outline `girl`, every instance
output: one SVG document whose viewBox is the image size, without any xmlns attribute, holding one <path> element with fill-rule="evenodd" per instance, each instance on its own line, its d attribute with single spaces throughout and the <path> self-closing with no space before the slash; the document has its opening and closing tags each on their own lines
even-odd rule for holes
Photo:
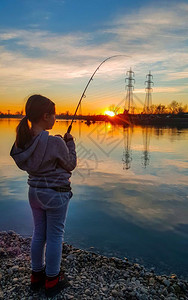
<svg viewBox="0 0 188 300">
<path fill-rule="evenodd" d="M 46 296 L 54 296 L 64 288 L 70 285 L 66 276 L 60 269 L 62 253 L 62 243 L 64 239 L 64 230 L 68 207 L 70 199 L 73 195 L 70 184 L 71 171 L 76 167 L 77 159 L 75 149 L 75 144 L 72 135 L 68 133 L 64 134 L 64 138 L 60 135 L 51 136 L 47 130 L 52 129 L 55 122 L 55 103 L 44 96 L 38 95 L 34 95 L 28 98 L 25 108 L 26 115 L 20 122 L 16 129 L 16 139 L 11 149 L 10 154 L 19 168 L 28 172 L 28 178 L 27 182 L 29 186 L 28 195 L 29 201 L 32 211 L 34 223 L 34 227 L 31 245 L 31 289 L 35 290 L 45 284 L 45 292 Z M 32 123 L 29 127 L 28 119 Z"/>
</svg>

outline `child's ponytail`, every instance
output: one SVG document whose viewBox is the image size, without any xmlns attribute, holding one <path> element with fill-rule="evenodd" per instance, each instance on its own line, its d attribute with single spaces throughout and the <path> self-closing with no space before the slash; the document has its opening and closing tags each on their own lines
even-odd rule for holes
<svg viewBox="0 0 188 300">
<path fill-rule="evenodd" d="M 18 148 L 24 149 L 25 144 L 30 141 L 32 137 L 30 127 L 29 129 L 28 119 L 26 115 L 20 122 L 17 127 L 16 130 L 16 142 L 15 140 L 16 147 L 20 147 Z"/>
<path fill-rule="evenodd" d="M 24 149 L 25 145 L 33 138 L 31 130 L 29 126 L 28 119 L 32 124 L 33 122 L 37 123 L 42 117 L 44 113 L 55 114 L 55 103 L 49 99 L 41 95 L 33 95 L 28 98 L 28 99 L 25 107 L 26 115 L 20 122 L 16 128 L 16 139 L 15 143 L 16 147 L 23 149 Z"/>
</svg>

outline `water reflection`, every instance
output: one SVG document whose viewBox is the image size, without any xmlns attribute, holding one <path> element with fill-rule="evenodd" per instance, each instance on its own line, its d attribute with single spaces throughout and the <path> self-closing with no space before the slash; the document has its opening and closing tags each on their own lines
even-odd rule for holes
<svg viewBox="0 0 188 300">
<path fill-rule="evenodd" d="M 157 128 L 147 127 L 123 127 L 105 123 L 98 123 L 88 126 L 83 122 L 74 122 L 72 132 L 75 137 L 78 157 L 78 166 L 74 171 L 72 177 L 73 197 L 70 203 L 69 215 L 67 222 L 66 240 L 76 246 L 85 248 L 93 246 L 101 253 L 115 255 L 122 257 L 136 258 L 147 266 L 154 266 L 161 272 L 173 272 L 187 276 L 188 264 L 187 259 L 188 237 L 188 226 L 187 211 L 188 207 L 187 178 L 188 159 L 187 146 L 188 131 L 184 129 Z M 27 196 L 27 174 L 17 168 L 9 154 L 10 149 L 15 138 L 15 128 L 20 120 L 0 120 L 1 155 L 0 174 L 0 226 L 1 230 L 13 229 L 24 235 L 32 235 L 32 217 Z M 49 134 L 64 134 L 70 122 L 58 121 Z"/>
<path fill-rule="evenodd" d="M 131 144 L 131 140 L 133 131 L 133 127 L 129 126 L 131 127 L 123 128 L 124 142 L 124 147 L 122 160 L 123 162 L 123 170 L 127 170 L 130 169 L 131 165 L 132 157 Z"/>
<path fill-rule="evenodd" d="M 142 159 L 142 163 L 145 168 L 149 165 L 150 159 L 149 147 L 151 132 L 151 128 L 149 127 L 143 127 L 143 141 L 144 149 Z"/>
<path fill-rule="evenodd" d="M 124 143 L 123 158 L 122 156 L 123 166 L 123 170 L 127 170 L 131 168 L 131 163 L 134 158 L 132 154 L 131 143 L 133 132 L 134 127 L 130 126 L 129 127 L 123 128 Z M 144 127 L 142 128 L 143 142 L 143 153 L 141 157 L 143 167 L 145 168 L 149 165 L 150 159 L 149 146 L 151 133 L 152 129 L 149 127 Z"/>
</svg>

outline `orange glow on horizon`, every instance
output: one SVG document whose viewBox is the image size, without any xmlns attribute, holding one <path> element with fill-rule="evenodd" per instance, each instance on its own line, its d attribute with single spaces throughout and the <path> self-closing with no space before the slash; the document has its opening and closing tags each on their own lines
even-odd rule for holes
<svg viewBox="0 0 188 300">
<path fill-rule="evenodd" d="M 115 115 L 116 114 L 112 111 L 105 111 L 104 114 L 109 116 L 114 117 Z"/>
<path fill-rule="evenodd" d="M 107 110 L 106 111 L 104 107 L 94 107 L 93 109 L 89 109 L 86 105 L 85 109 L 82 108 L 82 110 L 81 114 L 83 115 L 107 115 L 113 117 L 115 116 L 115 113 L 111 111 Z M 23 107 L 20 106 L 22 105 L 8 105 L 7 107 L 3 106 L 0 106 L 0 113 L 6 114 L 10 114 L 14 115 L 18 114 L 22 112 L 23 117 L 25 114 L 25 106 Z M 73 115 L 75 111 L 76 107 L 76 105 L 74 108 L 74 105 L 70 105 L 69 107 L 58 106 L 60 105 L 56 104 L 56 115 L 65 114 Z M 79 115 L 79 109 L 78 108 L 77 115 Z"/>
</svg>

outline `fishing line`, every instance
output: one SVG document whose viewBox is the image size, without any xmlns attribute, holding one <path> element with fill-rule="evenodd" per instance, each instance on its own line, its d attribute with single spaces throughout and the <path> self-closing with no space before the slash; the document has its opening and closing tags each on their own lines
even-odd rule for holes
<svg viewBox="0 0 188 300">
<path fill-rule="evenodd" d="M 114 94 L 120 91 L 121 89 L 124 94 L 125 92 L 125 91 L 123 87 L 124 87 L 124 82 L 120 81 L 122 82 L 114 83 L 111 82 L 110 85 L 110 90 L 111 91 L 107 92 L 109 88 L 109 84 L 104 86 L 103 84 L 103 86 L 101 85 L 96 85 L 95 83 L 95 88 L 97 91 L 93 93 L 92 94 L 91 88 L 87 95 L 87 98 L 93 98 L 97 96 L 97 97 L 99 96 L 106 95 L 114 93 Z M 101 90 L 101 86 L 103 87 L 104 90 Z M 92 86 L 93 88 L 93 85 Z"/>
<path fill-rule="evenodd" d="M 114 58 L 119 57 L 129 57 L 130 59 L 130 56 L 124 55 L 113 55 L 115 56 L 111 56 L 102 61 L 99 65 L 95 70 L 91 77 L 90 78 L 81 96 L 77 106 L 75 112 L 71 121 L 71 123 L 68 128 L 67 133 L 71 133 L 70 132 L 72 128 L 72 125 L 74 120 L 79 107 L 83 98 L 86 97 L 86 94 L 85 94 L 88 88 L 96 73 L 103 64 L 107 61 Z"/>
<path fill-rule="evenodd" d="M 112 81 L 104 86 L 101 83 L 101 77 L 97 76 L 96 77 L 94 81 L 93 81 L 88 90 L 87 93 L 85 100 L 87 104 L 85 105 L 84 105 L 82 113 L 85 115 L 92 112 L 95 114 L 103 114 L 106 110 L 110 111 L 111 110 L 109 106 L 113 104 L 115 105 L 116 107 L 118 103 L 121 107 L 121 108 L 125 106 L 125 101 L 122 102 L 122 100 L 125 96 L 124 81 L 119 81 L 119 85 L 116 81 L 114 85 Z M 104 90 L 100 91 L 101 87 Z M 100 84 L 97 84 L 99 80 Z"/>
</svg>

